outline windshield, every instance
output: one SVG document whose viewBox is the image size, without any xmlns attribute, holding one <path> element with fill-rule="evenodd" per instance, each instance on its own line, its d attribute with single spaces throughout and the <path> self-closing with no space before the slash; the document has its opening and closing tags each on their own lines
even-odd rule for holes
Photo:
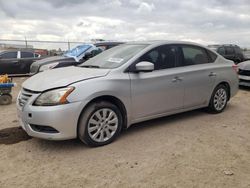
<svg viewBox="0 0 250 188">
<path fill-rule="evenodd" d="M 80 45 L 76 47 L 71 50 L 67 51 L 64 55 L 65 56 L 73 57 L 77 57 L 81 55 L 81 54 L 85 52 L 93 46 L 91 45 Z"/>
<path fill-rule="evenodd" d="M 78 66 L 89 67 L 110 68 L 115 68 L 120 66 L 125 63 L 135 55 L 147 46 L 148 45 L 142 44 L 123 44 L 125 45 L 120 45 L 118 46 L 105 51 L 98 55 L 92 58 L 80 65 Z"/>
</svg>

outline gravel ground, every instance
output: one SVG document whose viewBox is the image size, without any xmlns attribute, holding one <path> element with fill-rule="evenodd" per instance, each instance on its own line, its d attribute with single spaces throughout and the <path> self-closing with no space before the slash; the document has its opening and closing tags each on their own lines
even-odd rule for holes
<svg viewBox="0 0 250 188">
<path fill-rule="evenodd" d="M 212 115 L 200 110 L 185 113 L 142 123 L 133 126 L 126 131 L 112 144 L 97 148 L 88 148 L 77 140 L 63 141 L 47 141 L 33 138 L 31 139 L 20 129 L 16 117 L 14 100 L 12 105 L 0 107 L 0 187 L 92 187 L 185 187 L 189 187 L 250 188 L 250 89 L 242 89 L 230 102 L 227 109 L 222 114 Z M 24 79 L 19 78 L 14 80 L 19 84 L 13 91 L 14 99 L 19 89 L 20 84 Z"/>
</svg>

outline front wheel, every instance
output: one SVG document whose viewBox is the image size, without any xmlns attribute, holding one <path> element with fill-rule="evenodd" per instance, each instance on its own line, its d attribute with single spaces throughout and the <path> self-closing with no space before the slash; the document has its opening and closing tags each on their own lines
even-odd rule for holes
<svg viewBox="0 0 250 188">
<path fill-rule="evenodd" d="M 210 101 L 208 108 L 210 112 L 215 113 L 219 113 L 223 111 L 226 108 L 229 97 L 228 94 L 228 88 L 223 85 L 218 85 L 214 90 L 212 95 Z"/>
<path fill-rule="evenodd" d="M 104 101 L 100 102 L 97 102 L 93 103 L 89 106 L 87 108 L 83 113 L 79 121 L 78 134 L 79 139 L 89 146 L 95 146 L 93 147 L 105 145 L 110 143 L 118 136 L 121 131 L 122 125 L 122 116 L 120 111 L 118 107 L 115 105 L 111 103 Z"/>
</svg>

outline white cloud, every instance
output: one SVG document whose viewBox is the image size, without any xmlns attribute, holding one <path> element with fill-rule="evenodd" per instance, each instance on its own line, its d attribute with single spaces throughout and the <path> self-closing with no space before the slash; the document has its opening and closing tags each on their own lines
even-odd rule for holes
<svg viewBox="0 0 250 188">
<path fill-rule="evenodd" d="M 38 0 L 34 1 L 30 0 L 12 0 L 10 1 L 0 0 L 0 17 L 1 23 L 0 38 L 15 39 L 24 39 L 24 36 L 32 40 L 39 40 L 88 41 L 93 38 L 102 38 L 110 40 L 152 40 L 156 39 L 173 40 L 187 40 L 196 41 L 204 44 L 213 43 L 235 43 L 244 46 L 250 46 L 250 39 L 249 35 L 250 27 L 250 6 L 249 1 L 245 0 L 213 0 L 209 1 L 203 0 L 181 0 L 177 1 L 163 0 L 94 0 L 52 0 Z"/>
<path fill-rule="evenodd" d="M 151 13 L 155 8 L 154 4 L 152 3 L 150 4 L 145 2 L 141 2 L 137 10 L 135 11 L 140 14 L 144 14 Z"/>
</svg>

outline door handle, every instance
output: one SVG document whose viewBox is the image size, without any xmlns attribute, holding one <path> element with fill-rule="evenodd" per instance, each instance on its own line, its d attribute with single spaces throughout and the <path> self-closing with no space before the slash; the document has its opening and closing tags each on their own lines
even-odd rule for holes
<svg viewBox="0 0 250 188">
<path fill-rule="evenodd" d="M 179 80 L 177 78 L 173 78 L 172 81 L 173 82 L 177 82 Z"/>
<path fill-rule="evenodd" d="M 178 81 L 182 81 L 183 79 L 183 77 L 178 77 Z"/>
<path fill-rule="evenodd" d="M 183 79 L 183 77 L 179 77 L 177 76 L 173 78 L 172 81 L 173 82 L 182 81 Z"/>
<path fill-rule="evenodd" d="M 214 72 L 210 72 L 209 77 L 214 77 L 218 75 Z"/>
</svg>

